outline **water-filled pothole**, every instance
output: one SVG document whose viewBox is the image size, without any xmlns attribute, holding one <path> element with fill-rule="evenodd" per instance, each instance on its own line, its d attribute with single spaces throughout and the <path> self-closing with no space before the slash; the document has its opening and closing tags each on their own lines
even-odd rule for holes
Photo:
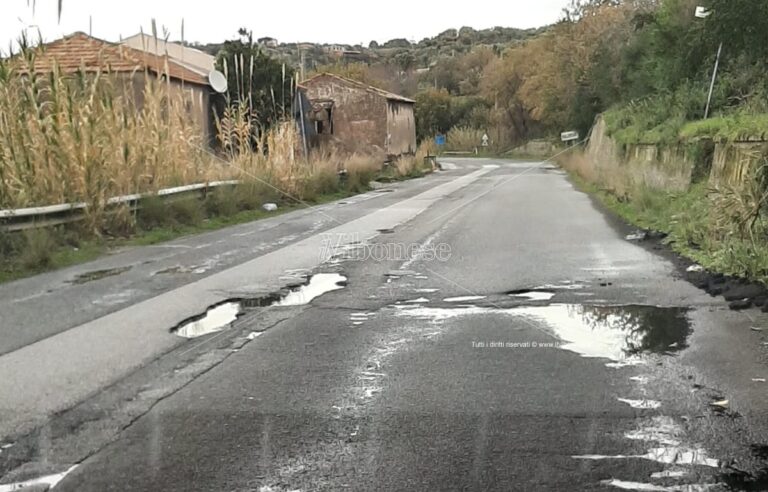
<svg viewBox="0 0 768 492">
<path fill-rule="evenodd" d="M 508 292 L 507 295 L 511 297 L 518 298 L 535 301 L 547 301 L 551 299 L 555 296 L 555 292 L 551 290 L 541 289 L 532 289 L 528 290 L 522 289 L 524 290 L 516 290 Z"/>
<path fill-rule="evenodd" d="M 335 273 L 321 273 L 310 277 L 307 283 L 288 287 L 288 293 L 275 293 L 252 298 L 240 299 L 232 299 L 212 306 L 202 315 L 186 320 L 170 331 L 184 338 L 195 338 L 227 329 L 245 310 L 259 307 L 280 306 L 297 306 L 307 304 L 316 298 L 328 292 L 344 288 L 347 281 L 346 277 Z"/>
<path fill-rule="evenodd" d="M 226 302 L 209 309 L 203 317 L 187 322 L 174 331 L 178 335 L 185 338 L 196 338 L 208 334 L 224 330 L 235 321 L 242 312 L 242 307 L 240 302 Z"/>
<path fill-rule="evenodd" d="M 687 348 L 687 338 L 691 331 L 686 308 L 637 305 L 602 306 L 557 304 L 549 306 L 517 308 L 516 313 L 533 321 L 543 322 L 565 343 L 561 348 L 575 352 L 586 357 L 600 357 L 619 361 L 643 353 L 659 353 L 666 354 Z"/>
<path fill-rule="evenodd" d="M 410 317 L 436 323 L 442 323 L 452 319 L 469 316 L 501 316 L 526 319 L 525 325 L 539 325 L 562 341 L 557 347 L 590 358 L 603 358 L 611 360 L 611 367 L 636 363 L 637 355 L 644 353 L 669 354 L 687 348 L 687 338 L 691 330 L 686 308 L 637 305 L 610 306 L 571 304 L 554 304 L 542 306 L 527 306 L 508 308 L 469 306 L 439 308 L 435 307 L 398 305 L 396 315 Z"/>
<path fill-rule="evenodd" d="M 308 283 L 291 292 L 282 299 L 274 304 L 277 306 L 295 306 L 307 304 L 316 298 L 325 293 L 344 288 L 348 280 L 345 276 L 335 273 L 320 273 L 311 277 Z"/>
</svg>

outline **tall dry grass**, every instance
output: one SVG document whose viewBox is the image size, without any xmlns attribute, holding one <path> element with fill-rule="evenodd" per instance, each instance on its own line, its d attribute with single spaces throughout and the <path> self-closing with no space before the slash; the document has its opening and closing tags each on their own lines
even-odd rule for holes
<svg viewBox="0 0 768 492">
<path fill-rule="evenodd" d="M 482 143 L 482 138 L 484 134 L 484 131 L 479 129 L 467 127 L 454 127 L 447 132 L 446 139 L 446 150 L 455 151 L 472 151 L 476 148 L 480 147 Z"/>
<path fill-rule="evenodd" d="M 149 73 L 127 75 L 111 73 L 106 67 L 93 73 L 64 74 L 55 65 L 51 72 L 37 72 L 34 68 L 35 50 L 27 49 L 15 57 L 0 61 L 0 209 L 71 202 L 88 203 L 88 223 L 95 228 L 101 222 L 108 199 L 120 195 L 152 191 L 160 188 L 220 177 L 221 169 L 210 165 L 210 160 L 202 149 L 202 133 L 191 121 L 186 112 L 187 95 L 171 88 L 170 84 Z M 145 87 L 141 106 L 134 99 L 132 78 L 142 79 Z"/>
</svg>

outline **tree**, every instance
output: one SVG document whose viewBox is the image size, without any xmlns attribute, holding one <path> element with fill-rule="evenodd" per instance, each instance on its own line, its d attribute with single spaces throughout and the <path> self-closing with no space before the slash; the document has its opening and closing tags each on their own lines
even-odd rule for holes
<svg viewBox="0 0 768 492">
<path fill-rule="evenodd" d="M 415 57 L 411 51 L 403 51 L 395 55 L 394 60 L 401 72 L 406 72 L 412 69 L 415 62 Z"/>
<path fill-rule="evenodd" d="M 411 47 L 411 43 L 407 39 L 401 38 L 397 38 L 388 41 L 384 43 L 383 48 L 407 48 Z"/>
<path fill-rule="evenodd" d="M 768 2 L 749 0 L 710 0 L 709 5 L 712 13 L 706 20 L 706 32 L 710 41 L 709 47 L 717 46 L 720 42 L 724 42 L 731 56 L 744 56 L 751 61 L 761 60 L 768 56 L 768 40 L 766 36 L 768 32 Z"/>
<path fill-rule="evenodd" d="M 268 127 L 289 114 L 293 93 L 292 69 L 265 54 L 254 41 L 251 33 L 240 29 L 240 39 L 225 42 L 217 57 L 217 68 L 225 73 L 228 81 L 228 90 L 226 97 L 230 104 L 246 108 L 262 128 Z"/>
<path fill-rule="evenodd" d="M 429 89 L 419 93 L 415 97 L 416 102 L 415 111 L 417 138 L 420 140 L 431 137 L 437 134 L 445 133 L 452 127 L 451 108 L 451 95 L 445 90 Z"/>
</svg>

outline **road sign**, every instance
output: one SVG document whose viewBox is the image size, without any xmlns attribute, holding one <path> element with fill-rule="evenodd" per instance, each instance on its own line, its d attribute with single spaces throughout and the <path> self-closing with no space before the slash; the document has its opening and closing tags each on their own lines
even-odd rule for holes
<svg viewBox="0 0 768 492">
<path fill-rule="evenodd" d="M 698 18 L 706 18 L 710 16 L 712 12 L 710 10 L 705 7 L 701 6 L 697 6 L 696 8 L 695 15 Z"/>
<path fill-rule="evenodd" d="M 445 135 L 437 135 L 435 138 L 435 142 L 438 146 L 442 146 L 445 145 L 446 141 L 446 139 Z"/>
<path fill-rule="evenodd" d="M 484 134 L 482 137 L 482 146 L 484 147 L 488 147 L 489 145 L 489 138 L 487 134 Z"/>
<path fill-rule="evenodd" d="M 577 131 L 567 131 L 569 132 L 565 132 L 561 133 L 561 139 L 564 143 L 565 142 L 577 140 L 581 137 Z"/>
</svg>

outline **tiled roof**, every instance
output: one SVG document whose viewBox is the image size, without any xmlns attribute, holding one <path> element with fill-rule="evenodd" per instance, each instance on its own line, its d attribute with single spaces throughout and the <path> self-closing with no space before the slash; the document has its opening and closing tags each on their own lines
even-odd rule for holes
<svg viewBox="0 0 768 492">
<path fill-rule="evenodd" d="M 367 91 L 381 96 L 389 100 L 391 100 L 408 103 L 415 103 L 415 101 L 406 97 L 377 88 L 345 77 L 329 73 L 321 73 L 310 78 L 302 82 L 301 86 L 305 86 L 315 80 L 323 77 L 336 79 L 350 85 L 356 86 Z"/>
<path fill-rule="evenodd" d="M 115 72 L 128 72 L 148 70 L 156 74 L 166 74 L 172 78 L 195 84 L 208 85 L 207 77 L 196 72 L 178 63 L 166 56 L 159 56 L 131 48 L 103 41 L 80 32 L 73 34 L 47 44 L 38 50 L 34 59 L 34 70 L 40 72 L 51 71 L 56 64 L 63 73 L 73 73 L 83 70 L 87 71 L 108 70 Z"/>
</svg>

